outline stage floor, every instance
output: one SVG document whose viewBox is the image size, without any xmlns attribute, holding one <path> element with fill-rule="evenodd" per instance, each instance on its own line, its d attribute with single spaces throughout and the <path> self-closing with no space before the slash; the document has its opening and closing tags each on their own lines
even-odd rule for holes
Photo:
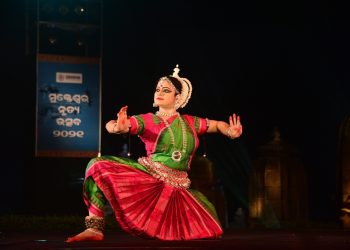
<svg viewBox="0 0 350 250">
<path fill-rule="evenodd" d="M 277 250 L 295 250 L 303 249 L 311 250 L 315 249 L 320 250 L 343 250 L 350 249 L 350 230 L 337 230 L 333 229 L 327 230 L 308 229 L 302 230 L 261 230 L 246 229 L 242 230 L 232 230 L 226 231 L 222 238 L 217 240 L 171 241 L 150 240 L 137 238 L 120 231 L 107 231 L 105 235 L 105 240 L 98 242 L 86 242 L 64 243 L 65 238 L 73 234 L 62 233 L 64 232 L 33 231 L 9 232 L 1 232 L 0 237 L 0 249 L 9 250 L 32 249 L 49 250 L 105 250 L 118 249 L 135 250 L 139 249 L 148 250 L 152 249 L 167 250 L 181 250 L 179 249 L 194 250 L 223 249 L 242 250 L 270 249 Z"/>
</svg>

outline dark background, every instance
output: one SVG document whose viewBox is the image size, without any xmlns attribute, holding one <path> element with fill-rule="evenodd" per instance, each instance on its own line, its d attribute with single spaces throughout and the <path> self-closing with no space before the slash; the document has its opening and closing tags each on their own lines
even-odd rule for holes
<svg viewBox="0 0 350 250">
<path fill-rule="evenodd" d="M 350 52 L 349 17 L 345 6 L 336 1 L 206 1 L 123 1 L 104 0 L 103 4 L 102 43 L 102 124 L 113 118 L 121 106 L 129 104 L 129 114 L 136 114 L 152 111 L 153 93 L 156 81 L 160 76 L 171 74 L 175 65 L 179 63 L 182 76 L 190 79 L 193 86 L 193 96 L 188 106 L 182 112 L 224 121 L 234 112 L 240 114 L 245 131 L 239 140 L 231 141 L 218 135 L 207 135 L 206 140 L 207 154 L 221 174 L 232 177 L 232 182 L 223 185 L 233 187 L 226 190 L 230 213 L 234 212 L 236 207 L 247 207 L 247 181 L 258 147 L 269 141 L 274 127 L 279 126 L 282 139 L 298 148 L 300 157 L 305 164 L 309 185 L 310 220 L 330 222 L 337 220 L 337 202 L 339 198 L 337 191 L 337 145 L 340 125 L 350 112 L 349 61 Z M 28 0 L 1 1 L 1 38 L 2 134 L 3 159 L 1 166 L 1 213 L 61 214 L 86 212 L 81 197 L 81 184 L 78 179 L 84 176 L 85 167 L 89 159 L 55 158 L 35 158 L 35 98 L 36 93 L 35 34 L 32 18 L 35 12 Z M 102 125 L 102 154 L 117 154 L 128 138 L 124 136 L 107 135 Z M 142 146 L 136 138 L 131 138 L 132 157 L 143 154 Z M 203 143 L 199 153 L 204 150 Z"/>
</svg>

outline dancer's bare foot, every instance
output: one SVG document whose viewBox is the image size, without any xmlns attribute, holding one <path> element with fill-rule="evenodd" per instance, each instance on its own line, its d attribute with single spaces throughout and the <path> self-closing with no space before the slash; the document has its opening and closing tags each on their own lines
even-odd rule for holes
<svg viewBox="0 0 350 250">
<path fill-rule="evenodd" d="M 100 241 L 104 239 L 104 236 L 102 232 L 98 230 L 94 229 L 86 229 L 86 230 L 72 237 L 68 237 L 66 241 L 67 243 L 79 241 Z"/>
</svg>

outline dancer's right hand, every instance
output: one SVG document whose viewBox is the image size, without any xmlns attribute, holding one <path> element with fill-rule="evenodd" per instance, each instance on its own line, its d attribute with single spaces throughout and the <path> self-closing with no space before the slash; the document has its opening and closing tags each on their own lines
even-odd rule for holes
<svg viewBox="0 0 350 250">
<path fill-rule="evenodd" d="M 120 110 L 117 115 L 117 124 L 115 126 L 114 130 L 119 132 L 123 132 L 128 130 L 129 127 L 127 119 L 128 119 L 127 114 L 127 110 L 128 106 L 123 106 Z"/>
</svg>

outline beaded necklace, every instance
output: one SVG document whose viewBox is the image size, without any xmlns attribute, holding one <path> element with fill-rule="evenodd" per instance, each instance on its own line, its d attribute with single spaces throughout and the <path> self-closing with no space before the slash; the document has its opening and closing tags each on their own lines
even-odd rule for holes
<svg viewBox="0 0 350 250">
<path fill-rule="evenodd" d="M 162 119 L 166 126 L 169 131 L 171 139 L 171 143 L 173 146 L 175 150 L 172 153 L 172 157 L 171 157 L 174 161 L 178 162 L 180 161 L 182 157 L 182 153 L 186 153 L 187 147 L 187 141 L 186 126 L 184 121 L 180 115 L 181 114 L 177 113 L 180 123 L 183 137 L 183 141 L 182 150 L 176 149 L 175 144 L 175 137 L 173 131 L 170 126 L 170 125 L 167 121 L 167 120 L 160 117 Z"/>
<path fill-rule="evenodd" d="M 159 111 L 157 111 L 156 114 L 157 116 L 161 116 L 170 117 L 176 114 L 178 114 L 178 112 L 176 111 L 172 113 L 167 113 Z"/>
</svg>

